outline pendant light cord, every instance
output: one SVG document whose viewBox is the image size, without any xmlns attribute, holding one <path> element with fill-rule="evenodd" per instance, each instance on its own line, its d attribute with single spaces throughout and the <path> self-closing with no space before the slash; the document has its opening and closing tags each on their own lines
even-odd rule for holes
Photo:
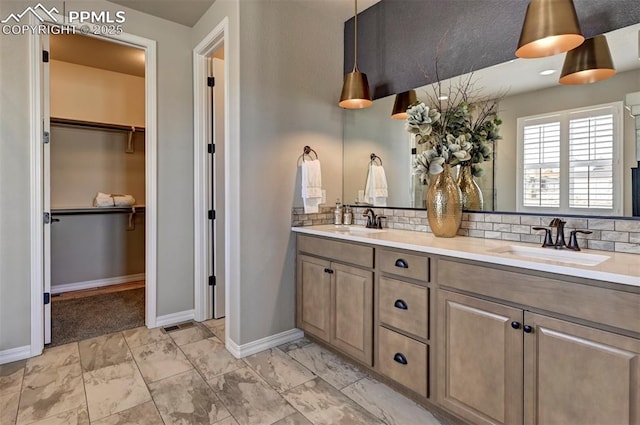
<svg viewBox="0 0 640 425">
<path fill-rule="evenodd" d="M 358 15 L 357 8 L 357 0 L 354 0 L 354 6 L 355 4 L 354 11 L 354 63 L 353 72 L 359 72 L 357 61 L 358 52 L 357 48 L 358 44 L 358 20 L 357 13 Z"/>
</svg>

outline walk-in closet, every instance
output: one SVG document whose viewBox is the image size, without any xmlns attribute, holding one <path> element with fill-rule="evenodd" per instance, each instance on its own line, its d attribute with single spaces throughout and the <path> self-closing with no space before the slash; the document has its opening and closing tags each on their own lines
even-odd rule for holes
<svg viewBox="0 0 640 425">
<path fill-rule="evenodd" d="M 50 37 L 49 73 L 50 77 L 50 121 L 49 172 L 45 174 L 45 186 L 48 177 L 51 210 L 50 257 L 51 306 L 51 345 L 57 345 L 144 325 L 145 315 L 145 54 L 142 50 L 106 40 L 79 35 L 56 35 Z"/>
</svg>

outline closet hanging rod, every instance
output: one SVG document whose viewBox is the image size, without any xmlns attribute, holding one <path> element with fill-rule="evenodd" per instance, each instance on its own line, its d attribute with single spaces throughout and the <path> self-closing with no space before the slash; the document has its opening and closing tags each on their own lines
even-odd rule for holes
<svg viewBox="0 0 640 425">
<path fill-rule="evenodd" d="M 86 128 L 102 130 L 115 131 L 131 132 L 132 130 L 136 132 L 144 132 L 146 128 L 142 127 L 130 126 L 114 124 L 95 122 L 86 121 L 52 117 L 50 119 L 50 124 L 54 125 L 81 128 Z"/>
<path fill-rule="evenodd" d="M 129 214 L 133 213 L 140 214 L 145 214 L 145 206 L 136 206 L 134 207 L 98 207 L 76 208 L 66 208 L 52 209 L 51 212 L 52 216 L 86 215 L 99 214 Z"/>
</svg>

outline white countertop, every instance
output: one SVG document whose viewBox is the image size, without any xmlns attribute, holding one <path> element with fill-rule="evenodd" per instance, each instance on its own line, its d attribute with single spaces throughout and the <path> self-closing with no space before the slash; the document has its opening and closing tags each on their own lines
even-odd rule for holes
<svg viewBox="0 0 640 425">
<path fill-rule="evenodd" d="M 316 226 L 292 227 L 293 232 L 389 247 L 497 264 L 553 273 L 570 276 L 587 278 L 640 287 L 640 255 L 599 251 L 584 249 L 580 253 L 604 255 L 610 258 L 595 266 L 589 266 L 543 259 L 524 257 L 506 252 L 494 252 L 510 246 L 535 247 L 537 245 L 506 241 L 459 236 L 452 238 L 437 238 L 432 233 L 390 229 L 385 229 L 380 233 L 363 234 L 352 232 L 345 232 L 343 226 L 331 225 L 314 225 Z"/>
</svg>

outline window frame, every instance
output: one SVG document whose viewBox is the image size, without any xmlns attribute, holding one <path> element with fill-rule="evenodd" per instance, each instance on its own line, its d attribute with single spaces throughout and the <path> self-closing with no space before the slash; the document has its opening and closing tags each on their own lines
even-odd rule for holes
<svg viewBox="0 0 640 425">
<path fill-rule="evenodd" d="M 530 213 L 549 213 L 582 215 L 621 216 L 623 209 L 623 174 L 622 170 L 623 158 L 624 127 L 623 118 L 623 101 L 608 103 L 576 108 L 517 118 L 517 153 L 516 182 L 516 211 Z M 601 115 L 606 112 L 601 110 L 609 110 L 613 116 L 613 195 L 612 208 L 570 208 L 569 203 L 570 179 L 569 158 L 569 120 Z M 560 122 L 560 171 L 559 175 L 560 185 L 560 202 L 559 207 L 540 207 L 524 205 L 524 125 L 536 125 L 553 122 Z"/>
</svg>

